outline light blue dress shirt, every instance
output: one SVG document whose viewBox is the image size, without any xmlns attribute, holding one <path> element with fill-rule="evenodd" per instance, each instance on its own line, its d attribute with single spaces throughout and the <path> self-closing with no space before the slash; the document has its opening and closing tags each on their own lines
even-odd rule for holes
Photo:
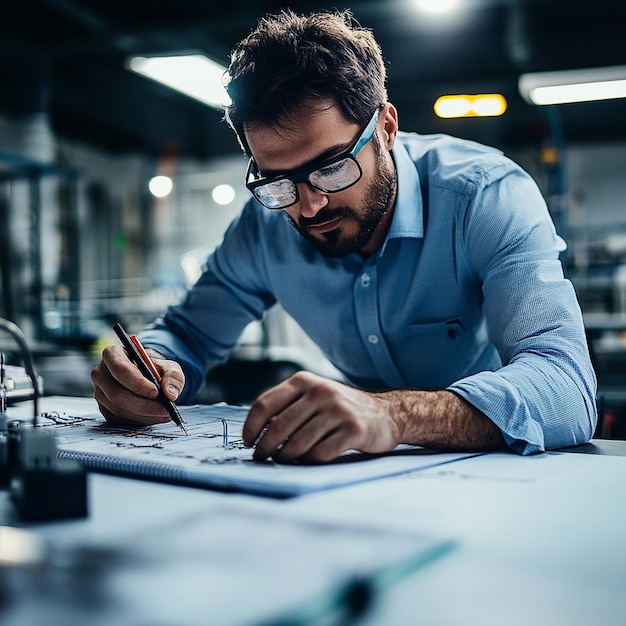
<svg viewBox="0 0 626 626">
<path fill-rule="evenodd" d="M 248 322 L 261 318 L 263 311 L 278 301 L 343 374 L 347 383 L 368 390 L 405 389 L 450 389 L 483 412 L 500 428 L 509 447 L 523 455 L 588 441 L 594 432 L 596 381 L 589 356 L 580 309 L 571 283 L 564 278 L 559 255 L 566 245 L 556 232 L 541 193 L 529 175 L 495 149 L 446 136 L 399 133 L 393 152 L 398 174 L 398 192 L 391 228 L 379 252 L 364 260 L 358 253 L 342 259 L 323 257 L 293 229 L 283 211 L 269 211 L 251 199 L 207 262 L 206 271 L 180 304 L 173 306 L 140 336 L 143 342 L 182 364 L 188 381 L 180 402 L 191 400 L 203 381 L 207 369 L 225 360 Z"/>
</svg>

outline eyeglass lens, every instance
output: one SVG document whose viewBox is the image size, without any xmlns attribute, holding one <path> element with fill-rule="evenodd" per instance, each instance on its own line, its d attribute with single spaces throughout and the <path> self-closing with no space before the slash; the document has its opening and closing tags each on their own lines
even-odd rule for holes
<svg viewBox="0 0 626 626">
<path fill-rule="evenodd" d="M 253 192 L 256 198 L 265 206 L 269 208 L 282 208 L 294 204 L 297 200 L 297 190 L 294 183 L 287 179 L 282 179 L 277 181 L 273 181 L 264 185 L 255 188 Z"/>
<path fill-rule="evenodd" d="M 354 184 L 360 177 L 361 173 L 357 162 L 352 158 L 347 157 L 310 173 L 308 177 L 309 184 L 325 192 L 333 192 L 342 190 Z M 288 206 L 297 202 L 297 190 L 294 182 L 286 178 L 270 182 L 255 189 L 254 194 L 261 203 L 272 208 L 279 208 Z"/>
<path fill-rule="evenodd" d="M 354 183 L 360 176 L 360 171 L 356 161 L 351 158 L 345 158 L 337 162 L 330 164 L 309 174 L 309 179 L 310 183 L 324 191 L 338 191 Z"/>
</svg>

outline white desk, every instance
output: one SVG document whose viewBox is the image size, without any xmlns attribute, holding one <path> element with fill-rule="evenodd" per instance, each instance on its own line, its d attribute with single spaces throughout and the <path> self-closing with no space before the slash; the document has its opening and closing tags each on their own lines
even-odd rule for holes
<svg viewBox="0 0 626 626">
<path fill-rule="evenodd" d="M 530 458 L 519 458 L 496 454 L 397 479 L 371 496 L 390 519 L 401 517 L 457 537 L 459 544 L 456 550 L 415 575 L 392 587 L 372 613 L 366 624 L 464 624 L 607 625 L 626 624 L 626 458 L 572 454 L 548 454 Z M 351 514 L 369 498 L 361 488 L 350 493 Z"/>
<path fill-rule="evenodd" d="M 0 493 L 0 524 L 26 527 L 48 545 L 48 559 L 38 568 L 0 566 L 0 623 L 4 626 L 27 626 L 40 624 L 149 626 L 242 625 L 268 623 L 319 597 L 324 576 L 332 587 L 339 552 L 358 551 L 358 540 L 345 533 L 345 527 L 363 526 L 381 531 L 370 539 L 385 550 L 391 536 L 450 538 L 456 545 L 448 552 L 383 591 L 360 623 L 371 625 L 457 624 L 620 625 L 626 624 L 626 456 L 556 453 L 524 458 L 502 452 L 402 476 L 287 500 L 275 500 L 153 483 L 98 474 L 90 475 L 90 514 L 88 519 L 27 525 L 17 521 L 6 491 Z"/>
</svg>

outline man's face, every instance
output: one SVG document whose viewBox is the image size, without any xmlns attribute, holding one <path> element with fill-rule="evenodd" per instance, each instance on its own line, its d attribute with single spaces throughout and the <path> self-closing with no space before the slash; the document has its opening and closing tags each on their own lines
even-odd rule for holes
<svg viewBox="0 0 626 626">
<path fill-rule="evenodd" d="M 356 157 L 364 174 L 357 183 L 345 190 L 332 193 L 324 193 L 303 182 L 297 184 L 299 199 L 297 203 L 285 209 L 293 225 L 302 236 L 313 243 L 325 257 L 342 257 L 355 252 L 368 256 L 382 244 L 390 222 L 396 187 L 396 172 L 388 149 L 389 145 L 385 117 L 388 113 L 385 107 L 378 118 L 376 131 L 372 140 L 363 146 Z M 363 129 L 345 119 L 339 108 L 330 104 L 314 111 L 307 109 L 297 123 L 287 129 L 262 127 L 246 130 L 246 139 L 260 173 L 265 177 L 288 174 L 305 168 L 310 164 L 341 154 L 352 147 Z M 383 147 L 381 135 L 386 143 Z"/>
</svg>

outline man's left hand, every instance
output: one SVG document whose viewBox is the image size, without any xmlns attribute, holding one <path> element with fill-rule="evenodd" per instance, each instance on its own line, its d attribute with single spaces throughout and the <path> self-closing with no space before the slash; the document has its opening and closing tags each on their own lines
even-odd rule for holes
<svg viewBox="0 0 626 626">
<path fill-rule="evenodd" d="M 308 372 L 299 372 L 260 395 L 252 406 L 243 429 L 243 441 L 249 447 L 255 446 L 253 458 L 259 462 L 270 457 L 279 462 L 289 462 L 297 459 L 309 462 L 327 462 L 337 457 L 345 451 L 353 449 L 368 453 L 380 453 L 392 450 L 399 442 L 399 429 L 391 413 L 392 402 L 384 395 L 362 391 Z"/>
</svg>

